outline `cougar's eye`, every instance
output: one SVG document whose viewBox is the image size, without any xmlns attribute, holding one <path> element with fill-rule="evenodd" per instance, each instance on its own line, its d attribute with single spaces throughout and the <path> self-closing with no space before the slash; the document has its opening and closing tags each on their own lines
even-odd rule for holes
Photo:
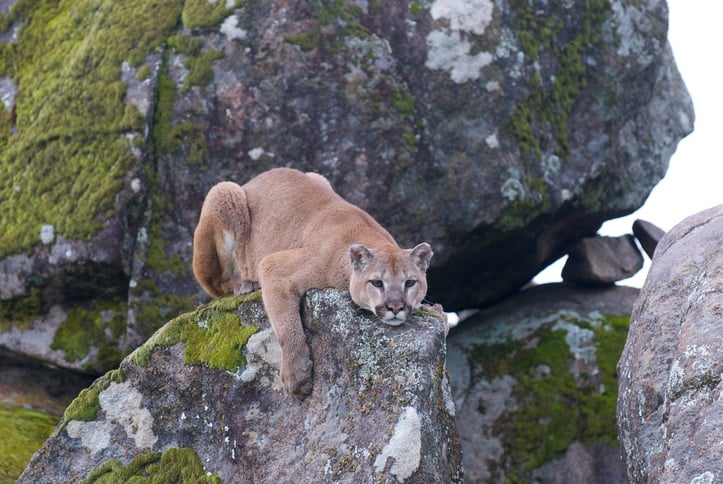
<svg viewBox="0 0 723 484">
<path fill-rule="evenodd" d="M 383 281 L 379 280 L 371 280 L 370 282 L 374 287 L 381 288 L 383 287 Z"/>
<path fill-rule="evenodd" d="M 406 281 L 405 282 L 405 288 L 410 288 L 416 285 L 417 281 L 415 280 L 408 280 Z"/>
</svg>

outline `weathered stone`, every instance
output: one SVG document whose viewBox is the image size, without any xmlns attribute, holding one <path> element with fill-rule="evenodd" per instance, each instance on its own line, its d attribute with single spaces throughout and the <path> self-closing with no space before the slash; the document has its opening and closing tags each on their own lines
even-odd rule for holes
<svg viewBox="0 0 723 484">
<path fill-rule="evenodd" d="M 19 482 L 68 482 L 78 480 L 116 458 L 126 467 L 135 458 L 176 448 L 189 448 L 200 458 L 206 472 L 214 473 L 225 482 L 375 482 L 405 480 L 412 482 L 456 482 L 461 480 L 461 450 L 454 422 L 454 406 L 446 377 L 443 321 L 425 314 L 414 315 L 406 324 L 394 328 L 385 326 L 354 307 L 346 291 L 311 291 L 302 302 L 303 318 L 314 361 L 314 386 L 312 394 L 299 402 L 284 392 L 279 378 L 280 350 L 259 301 L 241 297 L 223 298 L 168 323 L 145 344 L 124 360 L 119 369 L 101 377 L 71 404 L 55 433 L 34 457 Z"/>
<path fill-rule="evenodd" d="M 638 219 L 633 224 L 633 233 L 636 238 L 647 255 L 652 259 L 656 248 L 659 242 L 665 234 L 665 231 L 653 224 L 644 220 Z"/>
<path fill-rule="evenodd" d="M 685 219 L 665 235 L 656 248 L 651 267 L 632 315 L 629 337 L 619 364 L 620 382 L 618 404 L 618 420 L 621 442 L 624 448 L 630 482 L 719 482 L 723 477 L 723 336 L 721 330 L 721 315 L 723 280 L 723 254 L 720 249 L 723 238 L 723 204 Z"/>
<path fill-rule="evenodd" d="M 482 311 L 451 330 L 448 340 L 448 370 L 457 409 L 457 422 L 463 448 L 465 479 L 471 482 L 501 482 L 524 480 L 558 483 L 580 482 L 601 483 L 621 483 L 625 481 L 625 472 L 617 439 L 615 412 L 617 384 L 615 366 L 625 341 L 628 321 L 638 290 L 630 287 L 604 287 L 590 288 L 560 284 L 548 284 L 527 289 L 497 305 Z"/>
<path fill-rule="evenodd" d="M 584 238 L 570 250 L 567 261 L 562 271 L 563 280 L 571 283 L 597 285 L 613 284 L 618 281 L 631 277 L 643 267 L 643 259 L 631 234 L 618 237 L 596 237 Z"/>
<path fill-rule="evenodd" d="M 693 129 L 692 106 L 666 41 L 667 13 L 665 2 L 627 0 L 571 2 L 470 1 L 300 2 L 296 1 L 202 2 L 119 0 L 19 3 L 3 15 L 1 43 L 16 43 L 0 61 L 0 76 L 9 106 L 0 114 L 0 213 L 0 278 L 2 303 L 38 294 L 42 301 L 31 334 L 12 322 L 19 334 L 0 343 L 19 352 L 17 341 L 50 331 L 57 350 L 34 354 L 58 365 L 95 371 L 114 367 L 120 355 L 143 342 L 168 316 L 194 308 L 203 298 L 189 270 L 192 235 L 204 194 L 219 180 L 245 181 L 272 166 L 289 166 L 323 173 L 345 198 L 367 210 L 406 247 L 428 240 L 436 253 L 429 275 L 430 297 L 450 310 L 481 306 L 513 293 L 583 236 L 593 235 L 604 219 L 635 211 L 664 174 L 678 140 Z M 70 347 L 54 338 L 63 323 L 42 330 L 45 313 L 83 311 L 101 336 L 82 349 Z M 108 299 L 126 318 L 126 327 L 114 333 L 93 303 L 98 297 Z"/>
</svg>

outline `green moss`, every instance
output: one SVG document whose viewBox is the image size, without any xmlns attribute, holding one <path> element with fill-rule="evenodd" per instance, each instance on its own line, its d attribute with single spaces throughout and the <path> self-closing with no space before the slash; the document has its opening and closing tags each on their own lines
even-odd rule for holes
<svg viewBox="0 0 723 484">
<path fill-rule="evenodd" d="M 239 317 L 232 313 L 212 313 L 207 320 L 199 320 L 196 325 L 189 324 L 185 326 L 181 332 L 181 340 L 187 343 L 184 353 L 186 364 L 195 365 L 204 363 L 210 367 L 228 371 L 236 371 L 239 366 L 247 364 L 241 352 L 249 337 L 259 331 L 256 327 L 242 325 Z"/>
<path fill-rule="evenodd" d="M 151 68 L 147 65 L 143 65 L 138 71 L 136 74 L 136 78 L 137 80 L 142 82 L 146 80 L 150 77 L 151 72 Z"/>
<path fill-rule="evenodd" d="M 425 12 L 425 8 L 423 3 L 421 2 L 410 2 L 409 7 L 409 12 L 410 16 L 415 17 L 415 18 L 421 15 Z"/>
<path fill-rule="evenodd" d="M 312 50 L 316 48 L 319 43 L 321 37 L 321 33 L 317 30 L 312 30 L 303 34 L 293 35 L 289 35 L 284 38 L 285 42 L 299 46 L 302 51 L 307 52 Z"/>
<path fill-rule="evenodd" d="M 260 291 L 242 296 L 232 296 L 215 300 L 207 305 L 199 307 L 196 311 L 182 315 L 169 322 L 131 355 L 131 361 L 140 366 L 146 366 L 155 347 L 168 348 L 180 342 L 187 343 L 184 351 L 185 363 L 189 365 L 205 364 L 210 367 L 228 371 L 234 371 L 245 362 L 241 351 L 250 336 L 258 331 L 257 327 L 243 325 L 238 317 L 230 311 L 237 309 L 241 303 L 255 300 L 260 297 Z"/>
<path fill-rule="evenodd" d="M 64 0 L 57 2 L 17 2 L 10 10 L 13 20 L 24 22 L 17 44 L 3 47 L 2 68 L 18 85 L 14 118 L 4 118 L 0 131 L 0 224 L 0 257 L 26 250 L 38 241 L 40 227 L 47 223 L 53 224 L 56 232 L 70 238 L 87 240 L 97 233 L 114 213 L 115 196 L 123 185 L 125 175 L 134 162 L 126 133 L 143 131 L 142 118 L 136 106 L 124 104 L 126 86 L 120 81 L 122 61 L 127 61 L 134 66 L 140 66 L 148 54 L 164 43 L 177 24 L 183 4 L 180 0 L 127 1 Z M 9 136 L 11 126 L 16 134 Z"/>
<path fill-rule="evenodd" d="M 559 16 L 553 14 L 543 19 L 536 15 L 530 3 L 525 0 L 514 0 L 510 3 L 515 13 L 514 26 L 530 65 L 534 64 L 543 50 L 551 52 L 559 61 L 559 67 L 550 85 L 545 87 L 536 73 L 532 75 L 527 98 L 515 107 L 508 128 L 524 154 L 533 156 L 539 162 L 543 152 L 552 152 L 565 160 L 569 158 L 570 150 L 568 131 L 568 119 L 575 103 L 585 86 L 588 70 L 582 58 L 603 44 L 601 33 L 603 24 L 610 15 L 611 7 L 608 0 L 585 0 L 581 18 L 572 34 L 565 32 L 565 25 Z"/>
<path fill-rule="evenodd" d="M 111 382 L 121 383 L 126 379 L 121 369 L 116 369 L 107 373 L 95 381 L 89 388 L 83 389 L 65 410 L 62 421 L 62 429 L 72 420 L 85 421 L 91 421 L 95 419 L 100 408 L 99 397 L 100 392 L 108 388 Z"/>
<path fill-rule="evenodd" d="M 227 8 L 225 0 L 210 1 L 208 0 L 185 0 L 182 15 L 182 21 L 184 26 L 189 29 L 214 27 L 218 25 L 233 12 L 234 9 L 242 6 L 246 2 L 237 0 L 231 8 Z"/>
<path fill-rule="evenodd" d="M 172 295 L 161 291 L 151 279 L 146 279 L 140 283 L 138 290 L 146 293 L 142 296 L 145 301 L 136 315 L 137 322 L 143 335 L 147 336 L 151 335 L 165 322 L 184 312 L 190 311 L 196 304 L 193 298 L 189 296 Z"/>
<path fill-rule="evenodd" d="M 617 316 L 607 316 L 601 320 L 574 320 L 561 316 L 569 322 L 593 330 L 596 344 L 596 355 L 599 372 L 599 381 L 591 377 L 587 383 L 575 379 L 568 368 L 574 358 L 565 339 L 567 332 L 562 329 L 553 331 L 548 324 L 525 339 L 506 344 L 480 345 L 474 348 L 471 355 L 473 360 L 478 362 L 481 376 L 489 380 L 504 375 L 511 375 L 516 381 L 513 393 L 517 402 L 517 409 L 505 412 L 497 421 L 494 432 L 507 438 L 503 443 L 511 471 L 507 477 L 513 482 L 525 481 L 527 472 L 554 458 L 565 450 L 575 439 L 587 443 L 595 442 L 617 446 L 616 412 L 617 386 L 615 366 L 624 346 L 629 318 Z M 537 370 L 542 367 L 549 368 L 549 372 L 541 375 Z M 536 341 L 537 345 L 529 345 L 529 341 Z"/>
<path fill-rule="evenodd" d="M 13 299 L 0 301 L 0 332 L 5 332 L 12 328 L 22 329 L 26 329 L 30 327 L 35 319 L 41 314 L 42 306 L 42 302 L 39 290 L 33 290 L 29 296 Z"/>
<path fill-rule="evenodd" d="M 144 483 L 194 483 L 221 484 L 219 476 L 205 473 L 202 463 L 196 452 L 190 448 L 171 448 L 162 454 L 157 452 L 149 452 L 136 458 L 126 466 L 116 459 L 108 461 L 92 471 L 81 483 L 86 484 L 96 483 L 101 484 L 107 484 L 123 482 Z"/>
<path fill-rule="evenodd" d="M 189 57 L 184 65 L 189 71 L 184 82 L 183 90 L 186 91 L 193 86 L 205 86 L 213 82 L 214 76 L 212 67 L 213 61 L 224 58 L 224 52 L 220 50 L 211 50 L 203 52 L 196 57 Z"/>
<path fill-rule="evenodd" d="M 402 114 L 409 116 L 413 116 L 416 112 L 414 102 L 414 98 L 409 93 L 393 90 L 391 96 L 394 107 Z"/>
<path fill-rule="evenodd" d="M 203 41 L 202 39 L 185 35 L 174 35 L 168 38 L 167 43 L 168 46 L 177 52 L 189 56 L 195 56 L 199 55 L 203 46 Z"/>
<path fill-rule="evenodd" d="M 72 362 L 83 359 L 89 354 L 91 347 L 98 348 L 98 354 L 94 361 L 88 363 L 88 368 L 103 371 L 118 365 L 122 357 L 118 349 L 118 340 L 125 333 L 126 315 L 127 310 L 125 300 L 94 300 L 86 307 L 77 307 L 70 310 L 65 321 L 57 329 L 50 347 L 56 350 L 63 350 L 66 361 Z"/>
<path fill-rule="evenodd" d="M 171 152 L 171 144 L 174 137 L 172 133 L 173 107 L 176 100 L 176 86 L 172 79 L 165 73 L 159 73 L 158 82 L 157 103 L 153 118 L 151 134 L 151 140 L 156 157 L 162 154 Z"/>
<path fill-rule="evenodd" d="M 364 13 L 358 6 L 350 6 L 345 2 L 336 0 L 332 1 L 315 3 L 317 9 L 314 16 L 318 23 L 326 28 L 322 29 L 315 28 L 305 33 L 286 36 L 284 40 L 288 43 L 298 45 L 302 51 L 307 52 L 320 47 L 332 53 L 337 53 L 343 51 L 345 47 L 344 37 L 368 38 L 371 34 L 370 30 L 361 23 L 360 19 Z M 332 25 L 337 28 L 327 28 Z"/>
<path fill-rule="evenodd" d="M 40 410 L 36 410 L 0 404 L 0 433 L 3 437 L 0 441 L 0 454 L 2 458 L 0 464 L 0 482 L 5 483 L 15 482 L 26 466 L 35 451 L 39 449 L 51 433 L 58 423 L 58 418 Z"/>
</svg>

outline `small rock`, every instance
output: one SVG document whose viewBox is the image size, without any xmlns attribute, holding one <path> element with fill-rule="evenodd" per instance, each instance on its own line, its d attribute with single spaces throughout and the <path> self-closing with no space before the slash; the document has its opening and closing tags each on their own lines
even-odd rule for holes
<svg viewBox="0 0 723 484">
<path fill-rule="evenodd" d="M 636 238 L 647 255 L 652 259 L 656 247 L 661 238 L 665 235 L 665 231 L 653 224 L 644 220 L 638 219 L 633 223 L 633 233 Z"/>
<path fill-rule="evenodd" d="M 628 234 L 620 237 L 598 237 L 584 238 L 575 246 L 571 250 L 567 261 L 562 272 L 562 277 L 565 282 L 598 285 L 611 284 L 634 275 L 643 267 L 643 259 L 636 245 L 632 236 Z"/>
</svg>

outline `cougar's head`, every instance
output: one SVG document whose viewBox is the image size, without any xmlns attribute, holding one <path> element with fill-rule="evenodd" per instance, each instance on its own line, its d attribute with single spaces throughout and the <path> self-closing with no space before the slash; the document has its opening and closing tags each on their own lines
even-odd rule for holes
<svg viewBox="0 0 723 484">
<path fill-rule="evenodd" d="M 368 248 L 360 244 L 352 244 L 349 252 L 352 269 L 350 284 L 351 299 L 359 306 L 376 314 L 387 325 L 398 326 L 410 315 L 412 311 L 420 306 L 427 292 L 426 271 L 433 253 L 429 244 L 422 243 L 411 249 L 402 249 L 392 246 L 384 246 L 377 248 Z"/>
</svg>

